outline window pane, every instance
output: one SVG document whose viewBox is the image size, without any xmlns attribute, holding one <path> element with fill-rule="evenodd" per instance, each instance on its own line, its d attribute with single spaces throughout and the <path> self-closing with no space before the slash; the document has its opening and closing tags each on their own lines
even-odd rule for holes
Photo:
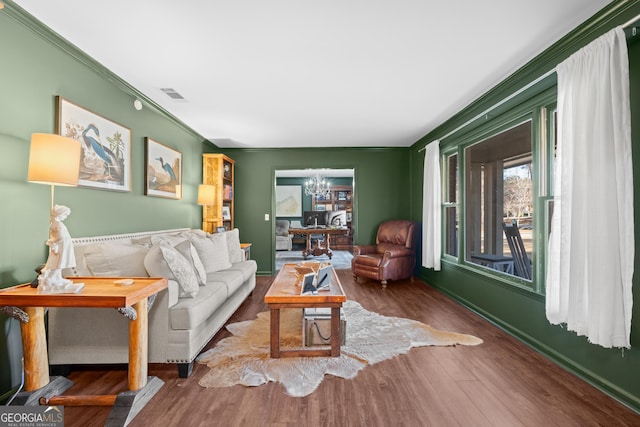
<svg viewBox="0 0 640 427">
<path fill-rule="evenodd" d="M 465 169 L 466 191 L 465 253 L 467 261 L 527 279 L 531 278 L 531 261 L 533 253 L 533 217 L 531 121 L 528 121 L 465 149 L 466 159 Z M 516 235 L 514 239 L 505 239 L 505 224 L 510 225 L 515 224 L 515 230 Z"/>
<path fill-rule="evenodd" d="M 457 207 L 445 207 L 445 227 L 446 232 L 445 239 L 445 253 L 449 255 L 457 257 L 458 253 L 457 246 L 458 233 L 457 214 Z"/>
<path fill-rule="evenodd" d="M 446 202 L 452 203 L 456 203 L 457 201 L 458 184 L 457 183 L 457 162 L 458 158 L 456 153 L 453 155 L 449 156 L 448 161 L 447 168 L 448 174 L 447 181 Z"/>
<path fill-rule="evenodd" d="M 458 235 L 457 202 L 458 183 L 457 178 L 458 172 L 457 167 L 458 157 L 455 153 L 447 158 L 446 171 L 446 176 L 445 201 L 446 205 L 444 213 L 445 227 L 445 253 L 452 256 L 458 256 Z"/>
</svg>

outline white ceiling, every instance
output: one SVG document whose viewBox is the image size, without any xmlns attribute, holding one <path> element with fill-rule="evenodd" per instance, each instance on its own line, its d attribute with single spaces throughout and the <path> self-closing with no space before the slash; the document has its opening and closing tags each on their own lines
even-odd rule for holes
<svg viewBox="0 0 640 427">
<path fill-rule="evenodd" d="M 302 0 L 185 0 L 180 2 L 161 0 L 61 1 L 19 0 L 13 1 L 206 138 L 221 147 L 308 147 L 313 146 L 408 147 L 608 4 L 612 0 L 466 0 L 448 1 L 410 0 L 328 0 L 313 2 Z M 159 89 L 172 87 L 186 99 L 174 101 Z"/>
</svg>

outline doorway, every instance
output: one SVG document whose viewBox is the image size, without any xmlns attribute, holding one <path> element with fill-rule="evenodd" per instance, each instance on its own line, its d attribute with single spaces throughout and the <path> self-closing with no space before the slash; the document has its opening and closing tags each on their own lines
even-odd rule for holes
<svg viewBox="0 0 640 427">
<path fill-rule="evenodd" d="M 336 255 L 345 255 L 344 251 L 352 254 L 354 238 L 357 227 L 356 212 L 355 169 L 314 168 L 312 169 L 283 169 L 275 170 L 274 199 L 272 214 L 273 234 L 273 257 L 272 271 L 276 271 L 278 262 L 282 263 L 285 258 L 290 262 L 298 262 L 303 260 L 301 253 L 306 247 L 306 236 L 287 232 L 289 228 L 298 228 L 314 224 L 305 224 L 305 220 L 321 218 L 320 223 L 327 221 L 327 226 L 345 228 L 347 232 L 330 236 L 329 245 Z M 315 177 L 324 182 L 322 187 L 323 191 L 316 194 L 309 190 L 309 183 Z M 330 260 L 325 254 L 317 257 L 309 257 L 309 260 Z"/>
</svg>

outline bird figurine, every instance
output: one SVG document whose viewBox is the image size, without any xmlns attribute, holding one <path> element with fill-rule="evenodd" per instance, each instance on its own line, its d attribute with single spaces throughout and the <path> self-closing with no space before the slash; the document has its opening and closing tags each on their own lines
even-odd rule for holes
<svg viewBox="0 0 640 427">
<path fill-rule="evenodd" d="M 170 182 L 177 182 L 177 179 L 175 173 L 173 169 L 168 163 L 164 163 L 163 159 L 164 158 L 160 157 L 155 158 L 160 162 L 162 169 L 168 174 L 170 178 Z"/>
<path fill-rule="evenodd" d="M 122 163 L 112 151 L 100 142 L 100 134 L 98 129 L 94 124 L 90 124 L 82 131 L 82 137 L 86 147 L 92 150 L 103 162 L 105 171 L 108 178 L 119 182 L 122 176 Z"/>
</svg>

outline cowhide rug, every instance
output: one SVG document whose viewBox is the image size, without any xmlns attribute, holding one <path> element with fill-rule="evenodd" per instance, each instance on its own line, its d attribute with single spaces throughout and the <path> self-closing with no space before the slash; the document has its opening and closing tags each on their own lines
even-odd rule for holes
<svg viewBox="0 0 640 427">
<path fill-rule="evenodd" d="M 218 342 L 215 347 L 198 356 L 197 362 L 208 365 L 211 369 L 198 383 L 204 387 L 227 387 L 239 384 L 246 386 L 257 386 L 273 381 L 282 383 L 289 395 L 299 397 L 312 393 L 322 381 L 325 375 L 329 374 L 347 379 L 355 377 L 359 371 L 365 367 L 407 352 L 413 347 L 425 346 L 480 345 L 483 341 L 475 336 L 437 330 L 417 321 L 401 318 L 383 316 L 366 310 L 356 301 L 348 301 L 342 306 L 346 322 L 346 344 L 341 346 L 341 357 L 302 357 L 270 359 L 269 312 L 259 313 L 257 319 L 230 324 L 226 328 L 234 335 Z M 302 309 L 287 309 L 281 311 L 281 348 L 300 348 L 302 341 Z"/>
</svg>

